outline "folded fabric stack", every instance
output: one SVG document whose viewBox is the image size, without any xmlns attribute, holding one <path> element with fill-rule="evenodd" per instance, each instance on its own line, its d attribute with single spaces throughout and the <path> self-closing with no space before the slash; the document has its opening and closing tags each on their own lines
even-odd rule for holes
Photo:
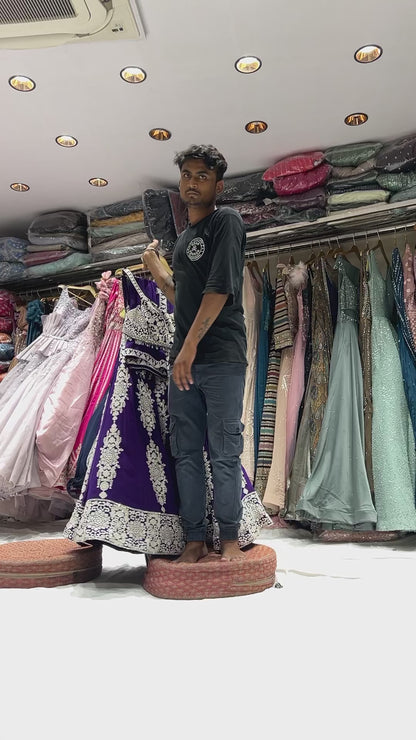
<svg viewBox="0 0 416 740">
<path fill-rule="evenodd" d="M 224 179 L 224 190 L 217 198 L 216 203 L 217 207 L 227 206 L 232 207 L 239 211 L 247 230 L 259 229 L 276 223 L 274 215 L 277 207 L 263 201 L 268 197 L 273 197 L 274 193 L 272 186 L 262 180 L 262 171 Z M 147 189 L 143 195 L 143 205 L 145 217 L 145 225 L 150 238 L 162 241 L 163 251 L 167 253 L 171 251 L 177 238 L 187 226 L 188 220 L 186 207 L 182 201 L 177 190 L 169 189 Z"/>
<path fill-rule="evenodd" d="M 13 236 L 9 237 L 5 236 L 0 238 L 0 284 L 11 282 L 18 281 L 24 277 L 25 269 L 24 261 L 29 243 L 26 239 L 21 239 Z"/>
<path fill-rule="evenodd" d="M 89 221 L 88 228 L 90 251 L 93 261 L 98 261 L 115 258 L 119 256 L 128 256 L 142 253 L 149 240 L 144 221 L 143 201 L 141 197 L 133 197 L 133 198 L 98 207 L 88 212 Z"/>
<path fill-rule="evenodd" d="M 351 144 L 333 147 L 325 151 L 325 161 L 332 166 L 331 179 L 326 183 L 327 195 L 327 209 L 328 213 L 380 203 L 387 202 L 390 196 L 389 190 L 381 187 L 377 179 L 378 173 L 376 166 L 376 158 L 383 145 L 379 142 L 362 142 Z"/>
<path fill-rule="evenodd" d="M 381 149 L 376 158 L 375 165 L 377 169 L 377 181 L 380 186 L 391 192 L 390 203 L 416 199 L 416 135 L 412 135 L 390 143 Z"/>
<path fill-rule="evenodd" d="M 295 155 L 279 160 L 265 171 L 262 176 L 264 181 L 272 184 L 274 193 L 273 201 L 277 206 L 275 213 L 275 223 L 284 224 L 307 220 L 312 221 L 325 216 L 326 194 L 324 187 L 331 173 L 331 166 L 324 162 L 324 151 L 313 151 Z"/>
<path fill-rule="evenodd" d="M 31 223 L 28 230 L 28 238 L 30 243 L 24 261 L 26 269 L 23 277 L 31 279 L 59 273 L 90 262 L 91 258 L 88 253 L 87 230 L 87 219 L 84 213 L 76 211 L 62 210 L 38 215 Z"/>
<path fill-rule="evenodd" d="M 271 201 L 275 193 L 272 184 L 264 182 L 262 170 L 244 175 L 225 178 L 223 192 L 218 195 L 216 203 L 218 207 L 225 206 L 231 207 L 239 212 L 246 227 L 246 231 L 257 230 L 276 225 L 275 213 L 277 207 Z"/>
<path fill-rule="evenodd" d="M 6 290 L 0 290 L 0 383 L 5 376 L 8 370 L 10 363 L 14 356 L 14 349 L 13 336 L 15 328 L 15 307 L 13 294 Z"/>
</svg>

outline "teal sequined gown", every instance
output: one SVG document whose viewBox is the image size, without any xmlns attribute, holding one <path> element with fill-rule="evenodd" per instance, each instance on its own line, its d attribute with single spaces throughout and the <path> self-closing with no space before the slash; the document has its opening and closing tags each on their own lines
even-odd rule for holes
<svg viewBox="0 0 416 740">
<path fill-rule="evenodd" d="M 297 506 L 297 517 L 321 523 L 325 529 L 373 529 L 377 517 L 372 500 L 365 467 L 364 442 L 363 388 L 362 371 L 358 339 L 359 301 L 359 285 L 360 271 L 339 255 L 334 266 L 339 272 L 338 295 L 338 314 L 331 359 L 327 401 L 321 431 L 311 474 Z"/>
<path fill-rule="evenodd" d="M 397 335 L 391 321 L 393 302 L 390 274 L 384 279 L 381 274 L 374 253 L 369 251 L 369 281 L 372 322 L 371 336 L 372 348 L 372 384 L 373 406 L 372 429 L 372 450 L 375 503 L 378 517 L 376 529 L 386 531 L 416 531 L 416 512 L 414 501 L 416 459 L 412 426 L 404 390 Z"/>
</svg>

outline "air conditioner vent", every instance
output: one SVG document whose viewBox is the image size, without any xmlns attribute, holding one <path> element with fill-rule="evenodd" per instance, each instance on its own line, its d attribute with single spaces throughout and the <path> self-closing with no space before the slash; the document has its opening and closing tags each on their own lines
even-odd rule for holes
<svg viewBox="0 0 416 740">
<path fill-rule="evenodd" d="M 38 48 L 57 45 L 64 43 L 84 43 L 101 40 L 144 39 L 145 35 L 137 5 L 137 0 L 0 0 L 0 49 L 21 49 Z"/>
<path fill-rule="evenodd" d="M 70 0 L 0 0 L 0 24 L 9 24 L 24 23 L 48 21 L 75 18 L 76 14 L 74 7 Z"/>
</svg>

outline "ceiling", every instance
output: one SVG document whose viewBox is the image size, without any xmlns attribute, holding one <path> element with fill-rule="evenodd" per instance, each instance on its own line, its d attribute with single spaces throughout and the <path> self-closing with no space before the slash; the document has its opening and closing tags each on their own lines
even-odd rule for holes
<svg viewBox="0 0 416 740">
<path fill-rule="evenodd" d="M 137 3 L 145 31 L 145 39 L 100 41 L 29 50 L 0 50 L 1 165 L 0 170 L 0 235 L 24 235 L 35 214 L 64 208 L 84 210 L 139 194 L 146 188 L 176 185 L 179 176 L 173 162 L 174 153 L 192 144 L 211 143 L 222 151 L 229 164 L 227 176 L 263 170 L 285 155 L 355 141 L 392 139 L 416 131 L 416 100 L 414 94 L 416 3 L 412 0 L 398 0 L 394 3 L 377 0 L 260 0 L 158 0 L 141 0 Z M 384 53 L 377 62 L 365 65 L 354 62 L 353 53 L 364 44 L 381 44 Z M 260 56 L 263 65 L 256 74 L 244 75 L 235 71 L 234 62 L 245 54 Z M 123 83 L 119 72 L 128 65 L 138 65 L 148 73 L 145 82 L 137 85 Z M 36 89 L 30 93 L 15 92 L 7 82 L 15 74 L 25 74 L 36 81 Z M 346 114 L 364 111 L 370 116 L 366 125 L 350 128 L 343 123 Z M 268 122 L 267 132 L 256 135 L 246 133 L 244 125 L 255 118 Z M 73 150 L 58 146 L 54 141 L 59 134 L 72 134 L 80 142 Z M 147 132 L 157 126 L 173 132 L 171 140 L 163 142 L 151 140 Z M 109 181 L 107 188 L 93 188 L 87 180 L 101 176 Z M 17 181 L 31 186 L 27 193 L 12 192 L 10 184 Z"/>
</svg>

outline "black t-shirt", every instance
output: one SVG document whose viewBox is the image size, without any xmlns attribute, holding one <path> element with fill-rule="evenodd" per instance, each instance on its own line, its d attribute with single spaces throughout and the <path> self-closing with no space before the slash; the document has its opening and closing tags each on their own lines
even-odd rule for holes
<svg viewBox="0 0 416 740">
<path fill-rule="evenodd" d="M 172 263 L 175 286 L 175 335 L 170 356 L 171 362 L 175 359 L 180 350 L 198 311 L 204 294 L 210 293 L 229 294 L 227 301 L 217 318 L 198 345 L 195 363 L 240 362 L 246 364 L 246 336 L 242 300 L 242 291 L 244 260 L 246 240 L 245 228 L 239 212 L 224 205 L 194 225 L 189 225 L 176 241 Z"/>
</svg>

